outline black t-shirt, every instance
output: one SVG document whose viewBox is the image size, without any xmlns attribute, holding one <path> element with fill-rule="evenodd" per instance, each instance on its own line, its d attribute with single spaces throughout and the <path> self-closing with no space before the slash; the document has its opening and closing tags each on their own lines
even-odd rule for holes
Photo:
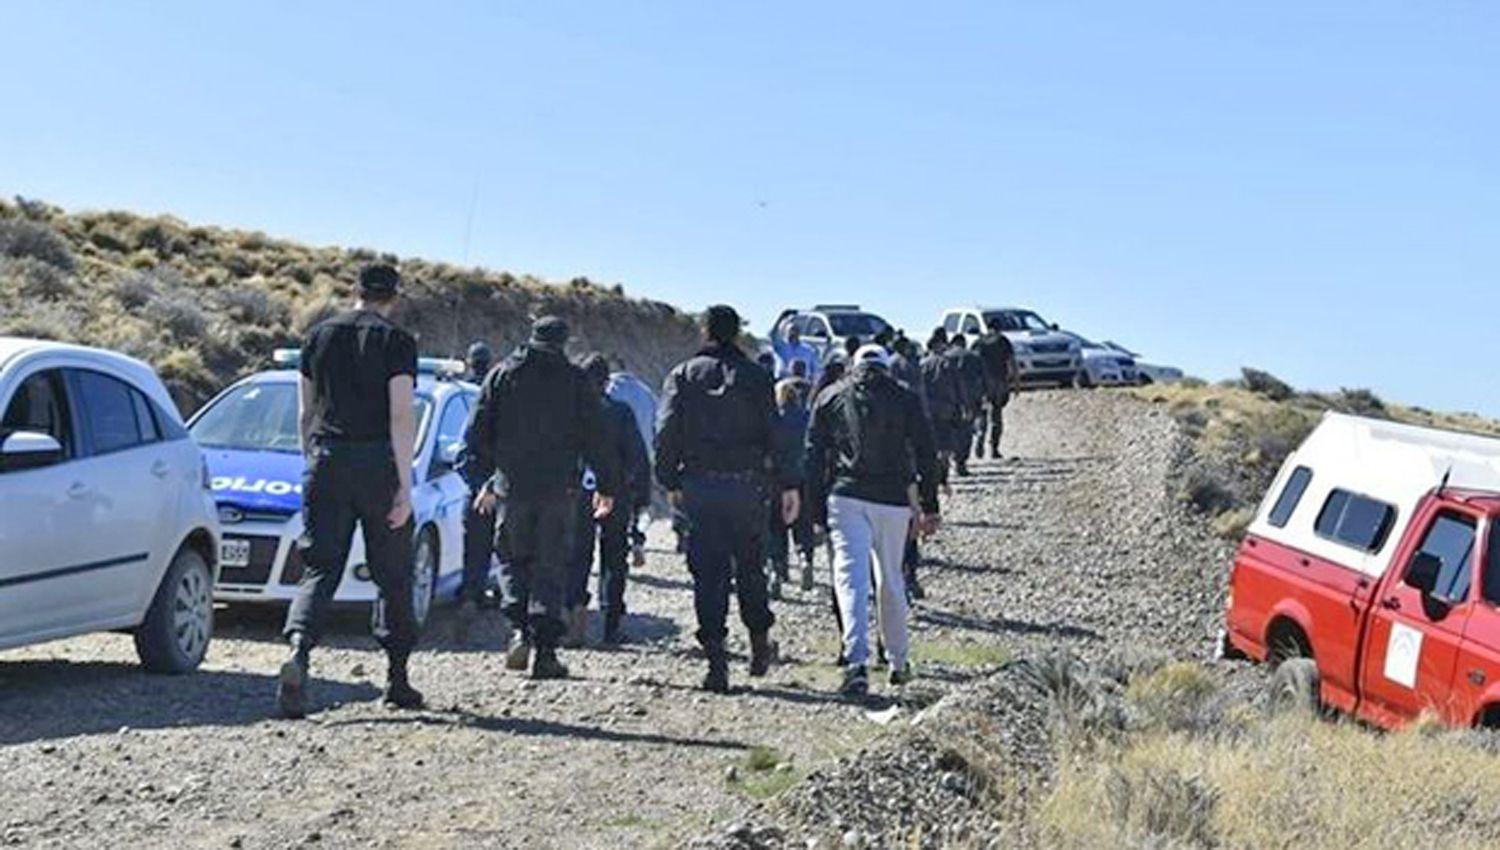
<svg viewBox="0 0 1500 850">
<path fill-rule="evenodd" d="M 312 382 L 311 406 L 313 418 L 310 437 L 323 442 L 369 442 L 390 441 L 389 380 L 397 375 L 417 375 L 416 343 L 413 336 L 373 311 L 350 311 L 318 324 L 308 334 L 301 353 L 300 372 Z"/>
</svg>

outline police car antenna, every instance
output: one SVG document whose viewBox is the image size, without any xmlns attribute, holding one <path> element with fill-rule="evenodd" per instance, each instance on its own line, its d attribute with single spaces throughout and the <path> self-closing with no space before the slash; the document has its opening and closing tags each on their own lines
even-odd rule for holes
<svg viewBox="0 0 1500 850">
<path fill-rule="evenodd" d="M 1450 463 L 1443 475 L 1437 489 L 1437 493 L 1440 497 L 1447 488 L 1453 469 L 1453 465 Z"/>
</svg>

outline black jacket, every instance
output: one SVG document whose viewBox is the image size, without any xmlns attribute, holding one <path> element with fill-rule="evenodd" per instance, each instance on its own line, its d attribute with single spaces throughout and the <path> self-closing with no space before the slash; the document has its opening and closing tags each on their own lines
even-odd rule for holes
<svg viewBox="0 0 1500 850">
<path fill-rule="evenodd" d="M 629 505 L 620 505 L 621 509 L 638 509 L 649 505 L 651 498 L 651 469 L 646 446 L 642 437 L 633 412 L 625 403 L 606 397 L 602 401 L 606 449 L 616 463 L 621 475 L 620 486 L 620 498 L 629 500 Z"/>
<path fill-rule="evenodd" d="M 982 358 L 972 350 L 954 348 L 945 353 L 945 357 L 951 358 L 954 362 L 960 378 L 964 400 L 963 407 L 966 416 L 972 417 L 981 407 L 986 394 L 987 384 L 986 371 Z"/>
<path fill-rule="evenodd" d="M 529 342 L 515 351 L 487 376 L 478 402 L 470 418 L 467 445 L 473 457 L 474 477 L 487 478 L 496 471 L 504 474 L 511 494 L 525 496 L 552 495 L 578 489 L 584 463 L 594 469 L 599 493 L 612 496 L 618 493 L 621 469 L 606 447 L 601 400 L 578 367 L 571 363 L 559 348 Z"/>
<path fill-rule="evenodd" d="M 807 443 L 806 460 L 816 518 L 822 512 L 830 495 L 840 495 L 886 505 L 909 505 L 909 486 L 916 481 L 921 509 L 931 513 L 938 512 L 937 485 L 939 473 L 932 430 L 916 396 L 880 369 L 861 367 L 820 395 L 815 403 Z"/>
<path fill-rule="evenodd" d="M 683 475 L 696 473 L 763 474 L 783 490 L 800 485 L 793 461 L 783 452 L 778 452 L 773 436 L 776 409 L 771 375 L 733 346 L 711 346 L 676 367 L 665 380 L 656 434 L 656 473 L 658 482 L 670 492 L 681 489 Z"/>
<path fill-rule="evenodd" d="M 930 353 L 921 360 L 921 367 L 926 389 L 928 413 L 934 422 L 950 423 L 963 418 L 967 402 L 964 383 L 956 360 L 941 353 Z"/>
<path fill-rule="evenodd" d="M 978 341 L 974 347 L 974 351 L 983 363 L 987 395 L 994 397 L 1006 395 L 1010 389 L 1010 378 L 1014 354 L 1013 346 L 1003 334 L 991 331 Z"/>
</svg>

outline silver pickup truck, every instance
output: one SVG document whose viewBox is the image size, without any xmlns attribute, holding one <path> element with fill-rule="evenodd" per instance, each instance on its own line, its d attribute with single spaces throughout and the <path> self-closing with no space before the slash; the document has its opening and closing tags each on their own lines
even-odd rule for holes
<svg viewBox="0 0 1500 850">
<path fill-rule="evenodd" d="M 1077 381 L 1082 362 L 1080 345 L 1072 336 L 1058 330 L 1058 326 L 1047 322 L 1033 311 L 1021 308 L 961 307 L 945 311 L 941 323 L 950 337 L 962 333 L 972 345 L 989 329 L 1002 333 L 1012 345 L 1015 353 L 1020 383 L 1024 386 L 1046 385 L 1071 386 Z"/>
</svg>

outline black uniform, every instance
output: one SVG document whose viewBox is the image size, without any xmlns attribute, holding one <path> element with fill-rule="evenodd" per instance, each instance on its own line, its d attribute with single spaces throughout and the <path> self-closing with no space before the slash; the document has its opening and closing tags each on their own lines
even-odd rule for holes
<svg viewBox="0 0 1500 850">
<path fill-rule="evenodd" d="M 940 482 L 947 480 L 947 458 L 954 452 L 965 426 L 964 420 L 967 402 L 963 380 L 957 367 L 957 361 L 941 352 L 930 352 L 920 361 L 925 384 L 929 416 L 932 422 L 936 448 L 941 456 Z"/>
<path fill-rule="evenodd" d="M 962 393 L 962 416 L 955 429 L 952 451 L 956 467 L 961 475 L 967 474 L 967 460 L 973 444 L 976 421 L 981 414 L 985 395 L 985 371 L 982 359 L 967 347 L 953 346 L 945 353 L 945 357 L 951 359 L 959 377 Z"/>
<path fill-rule="evenodd" d="M 400 485 L 390 435 L 389 380 L 400 375 L 417 376 L 416 344 L 412 336 L 376 312 L 351 311 L 317 325 L 309 333 L 301 353 L 300 372 L 312 383 L 312 396 L 304 401 L 313 413 L 303 491 L 305 530 L 299 542 L 305 572 L 286 619 L 286 635 L 301 634 L 308 645 L 317 643 L 323 618 L 344 573 L 356 524 L 363 530 L 367 566 L 380 594 L 373 611 L 372 631 L 391 656 L 404 662 L 418 638 L 412 608 L 411 578 L 413 561 L 411 521 L 394 530 L 385 521 Z"/>
<path fill-rule="evenodd" d="M 1014 359 L 1013 346 L 1003 334 L 996 332 L 989 332 L 975 345 L 974 351 L 979 357 L 984 367 L 985 405 L 981 411 L 980 426 L 976 439 L 974 449 L 976 455 L 982 455 L 987 432 L 990 455 L 997 458 L 1003 433 L 1003 409 L 1008 403 L 1011 391 L 1010 381 Z"/>
<path fill-rule="evenodd" d="M 688 539 L 688 560 L 694 581 L 699 640 L 713 661 L 723 657 L 729 593 L 732 584 L 738 597 L 741 617 L 754 639 L 762 639 L 774 622 L 767 598 L 766 578 L 763 569 L 766 512 L 772 484 L 778 494 L 799 484 L 786 457 L 775 451 L 773 432 L 776 410 L 771 376 L 731 344 L 714 344 L 672 370 L 665 382 L 656 443 L 656 472 L 659 483 L 669 492 L 680 492 L 691 532 Z"/>
<path fill-rule="evenodd" d="M 606 637 L 612 637 L 625 613 L 624 596 L 629 570 L 629 535 L 634 516 L 630 506 L 650 504 L 651 472 L 645 444 L 631 408 L 623 402 L 605 397 L 600 399 L 604 449 L 614 466 L 621 471 L 620 501 L 615 511 L 601 521 L 593 518 L 592 497 L 578 499 L 578 529 L 571 559 L 573 569 L 566 601 L 568 607 L 586 606 L 588 602 L 587 582 L 593 563 L 596 540 L 600 567 L 599 587 L 600 609 L 604 616 Z"/>
<path fill-rule="evenodd" d="M 502 551 L 501 590 L 505 615 L 540 650 L 554 650 L 563 631 L 562 611 L 581 470 L 585 462 L 594 469 L 600 493 L 611 496 L 618 492 L 618 468 L 604 448 L 598 395 L 558 345 L 533 339 L 506 358 L 486 379 L 473 418 L 469 447 L 480 474 L 502 473 L 505 485 L 505 516 L 495 545 Z"/>
</svg>

